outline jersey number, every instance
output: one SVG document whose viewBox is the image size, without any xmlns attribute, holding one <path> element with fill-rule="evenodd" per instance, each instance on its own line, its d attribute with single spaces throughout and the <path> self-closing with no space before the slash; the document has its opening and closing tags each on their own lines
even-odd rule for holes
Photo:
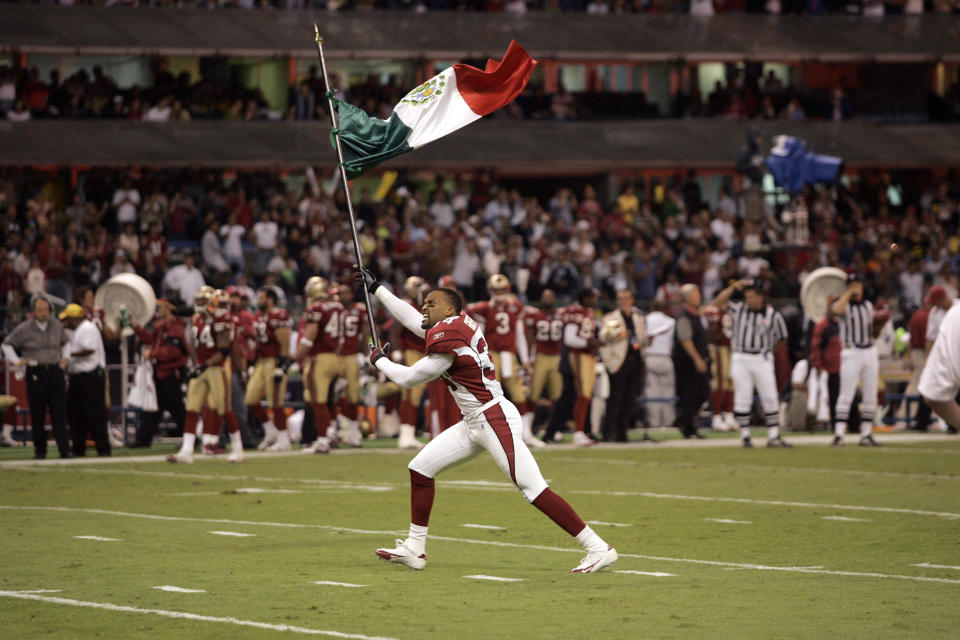
<svg viewBox="0 0 960 640">
<path fill-rule="evenodd" d="M 510 324 L 510 317 L 508 313 L 504 312 L 497 312 L 494 316 L 494 320 L 496 324 L 495 330 L 498 335 L 505 335 L 509 334 L 511 329 Z"/>
<path fill-rule="evenodd" d="M 563 336 L 563 322 L 559 320 L 548 321 L 546 320 L 537 321 L 537 329 L 536 340 L 540 342 L 559 342 Z"/>
<path fill-rule="evenodd" d="M 359 316 L 348 315 L 344 315 L 344 335 L 351 338 L 357 336 L 359 332 L 360 320 Z"/>
<path fill-rule="evenodd" d="M 193 327 L 193 332 L 198 344 L 210 348 L 216 348 L 211 327 L 209 324 L 205 324 L 198 336 L 196 326 Z"/>
<path fill-rule="evenodd" d="M 340 334 L 339 312 L 332 313 L 328 322 L 324 328 L 324 332 L 332 338 L 338 338 Z"/>
</svg>

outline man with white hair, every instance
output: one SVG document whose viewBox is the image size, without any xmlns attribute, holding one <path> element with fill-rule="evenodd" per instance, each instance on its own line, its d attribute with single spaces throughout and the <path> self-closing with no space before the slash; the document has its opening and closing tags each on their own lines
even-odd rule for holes
<svg viewBox="0 0 960 640">
<path fill-rule="evenodd" d="M 672 351 L 676 382 L 676 391 L 678 398 L 678 426 L 685 438 L 703 438 L 696 427 L 696 419 L 702 405 L 709 397 L 710 390 L 709 379 L 710 364 L 708 343 L 705 329 L 700 318 L 701 292 L 696 285 L 688 283 L 683 285 L 679 290 L 683 301 L 680 306 L 675 328 L 675 339 Z"/>
</svg>

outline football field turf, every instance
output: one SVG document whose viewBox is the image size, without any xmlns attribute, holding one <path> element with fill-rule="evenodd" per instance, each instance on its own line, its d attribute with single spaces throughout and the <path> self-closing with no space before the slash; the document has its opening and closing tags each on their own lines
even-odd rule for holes
<svg viewBox="0 0 960 640">
<path fill-rule="evenodd" d="M 4 455 L 0 468 L 0 638 L 276 638 L 280 637 L 509 639 L 540 638 L 956 638 L 960 622 L 960 442 L 931 436 L 911 443 L 888 436 L 882 448 L 827 448 L 823 439 L 796 437 L 793 450 L 685 445 L 678 443 L 580 449 L 558 444 L 535 454 L 550 485 L 621 553 L 617 565 L 599 574 L 569 575 L 583 555 L 576 542 L 521 498 L 485 454 L 439 477 L 425 570 L 417 572 L 376 559 L 374 549 L 405 536 L 409 515 L 407 452 L 387 450 L 338 451 L 328 456 L 250 454 L 241 466 L 200 458 L 191 466 L 173 466 L 156 457 L 38 464 Z"/>
</svg>

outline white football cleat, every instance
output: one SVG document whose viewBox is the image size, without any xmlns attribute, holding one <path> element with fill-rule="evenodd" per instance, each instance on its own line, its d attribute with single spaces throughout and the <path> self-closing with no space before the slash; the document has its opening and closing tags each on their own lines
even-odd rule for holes
<svg viewBox="0 0 960 640">
<path fill-rule="evenodd" d="M 618 555 L 616 551 L 611 545 L 606 550 L 602 550 L 590 552 L 582 559 L 579 565 L 570 571 L 572 573 L 591 573 L 598 572 L 614 564 L 618 560 Z"/>
<path fill-rule="evenodd" d="M 258 446 L 258 450 L 262 451 L 266 450 L 278 440 L 279 430 L 277 430 L 273 423 L 268 421 L 268 422 L 263 423 L 264 437 Z"/>
<path fill-rule="evenodd" d="M 402 564 L 413 570 L 421 570 L 425 567 L 426 561 L 426 554 L 416 555 L 405 545 L 405 540 L 396 539 L 397 547 L 392 549 L 381 548 L 376 550 L 376 555 L 383 560 L 393 563 Z"/>
<path fill-rule="evenodd" d="M 319 438 L 310 445 L 301 449 L 301 453 L 312 454 L 328 454 L 330 451 L 330 446 L 328 440 L 325 438 Z"/>
<path fill-rule="evenodd" d="M 194 462 L 192 453 L 185 453 L 179 452 L 176 454 L 171 454 L 167 455 L 166 460 L 171 463 L 191 464 Z"/>
<path fill-rule="evenodd" d="M 227 462 L 232 463 L 238 463 L 243 462 L 245 458 L 244 453 L 242 449 L 233 450 L 227 458 Z"/>
<path fill-rule="evenodd" d="M 418 450 L 425 446 L 417 440 L 415 436 L 415 427 L 412 425 L 401 425 L 397 444 L 397 448 L 402 449 L 409 449 Z"/>
<path fill-rule="evenodd" d="M 524 435 L 523 440 L 524 444 L 526 444 L 528 448 L 533 449 L 537 449 L 546 447 L 546 443 L 532 435 Z"/>
<path fill-rule="evenodd" d="M 597 444 L 597 443 L 583 432 L 579 431 L 575 431 L 573 435 L 573 439 L 572 443 L 577 446 L 593 446 Z"/>
<path fill-rule="evenodd" d="M 274 443 L 267 447 L 266 451 L 270 452 L 289 451 L 291 447 L 289 435 L 286 430 L 278 431 L 278 432 Z"/>
</svg>

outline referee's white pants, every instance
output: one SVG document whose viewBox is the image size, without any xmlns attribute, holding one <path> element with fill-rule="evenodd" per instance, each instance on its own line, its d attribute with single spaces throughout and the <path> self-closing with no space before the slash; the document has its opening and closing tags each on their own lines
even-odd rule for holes
<svg viewBox="0 0 960 640">
<path fill-rule="evenodd" d="M 862 436 L 871 434 L 877 402 L 879 374 L 878 355 L 875 345 L 867 348 L 844 348 L 841 353 L 840 383 L 836 409 L 836 435 L 841 436 L 845 434 L 850 411 L 858 386 L 860 386 L 862 394 L 860 431 Z"/>
<path fill-rule="evenodd" d="M 751 354 L 736 352 L 731 355 L 730 374 L 734 390 L 734 413 L 741 429 L 749 427 L 750 414 L 753 403 L 754 391 L 758 394 L 765 417 L 766 427 L 771 428 L 779 427 L 779 402 L 772 354 Z"/>
<path fill-rule="evenodd" d="M 463 463 L 475 457 L 485 449 L 490 452 L 498 467 L 520 490 L 528 502 L 532 503 L 548 486 L 532 454 L 524 443 L 521 416 L 515 405 L 505 398 L 476 416 L 467 418 L 442 432 L 423 447 L 408 465 L 408 468 L 432 479 L 444 470 Z"/>
</svg>

